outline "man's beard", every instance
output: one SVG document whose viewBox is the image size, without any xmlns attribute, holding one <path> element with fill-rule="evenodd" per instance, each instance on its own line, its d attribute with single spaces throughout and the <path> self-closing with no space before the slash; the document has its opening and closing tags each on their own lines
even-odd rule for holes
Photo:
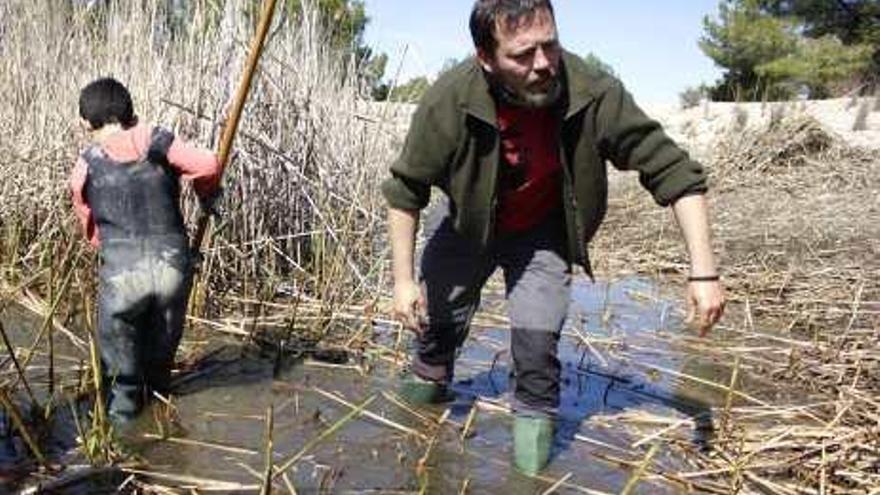
<svg viewBox="0 0 880 495">
<path fill-rule="evenodd" d="M 548 108 L 556 104 L 561 98 L 563 91 L 562 85 L 559 77 L 554 77 L 546 90 L 541 92 L 517 91 L 505 84 L 498 78 L 490 74 L 489 79 L 494 92 L 501 101 L 506 104 L 525 108 L 538 109 Z"/>
</svg>

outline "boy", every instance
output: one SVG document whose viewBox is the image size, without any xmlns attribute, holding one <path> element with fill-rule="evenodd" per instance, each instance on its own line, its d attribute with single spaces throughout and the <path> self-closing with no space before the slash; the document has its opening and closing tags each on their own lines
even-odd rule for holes
<svg viewBox="0 0 880 495">
<path fill-rule="evenodd" d="M 179 203 L 180 179 L 190 180 L 199 198 L 210 198 L 219 186 L 220 166 L 213 152 L 191 147 L 167 130 L 138 123 L 128 89 L 114 78 L 101 78 L 82 88 L 79 100 L 79 112 L 93 142 L 81 154 L 72 172 L 71 183 L 73 205 L 90 243 L 99 250 L 98 337 L 105 379 L 109 392 L 109 416 L 114 423 L 123 424 L 135 417 L 153 392 L 165 395 L 169 390 L 171 369 L 182 332 L 190 286 L 192 266 L 188 238 Z"/>
</svg>

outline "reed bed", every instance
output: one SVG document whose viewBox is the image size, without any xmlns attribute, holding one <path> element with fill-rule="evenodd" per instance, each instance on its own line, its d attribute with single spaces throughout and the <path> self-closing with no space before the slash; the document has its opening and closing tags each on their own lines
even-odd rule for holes
<svg viewBox="0 0 880 495">
<path fill-rule="evenodd" d="M 752 128 L 743 133 L 721 136 L 711 156 L 703 157 L 710 171 L 716 245 L 731 306 L 711 343 L 678 336 L 668 336 L 689 353 L 727 363 L 737 362 L 742 377 L 762 377 L 774 385 L 754 393 L 763 400 L 759 404 L 738 398 L 723 412 L 717 439 L 708 455 L 691 448 L 690 428 L 668 420 L 678 434 L 663 436 L 671 446 L 683 448 L 694 463 L 694 471 L 676 475 L 689 480 L 714 480 L 731 493 L 870 493 L 880 485 L 880 417 L 877 412 L 880 383 L 880 256 L 877 191 L 880 184 L 880 152 L 849 146 L 809 117 L 791 116 L 768 128 Z M 616 277 L 623 273 L 640 273 L 681 285 L 688 268 L 677 230 L 667 213 L 654 211 L 640 193 L 627 184 L 620 187 L 606 227 L 594 248 L 602 271 Z"/>
<path fill-rule="evenodd" d="M 379 172 L 388 165 L 396 135 L 390 131 L 394 108 L 379 108 L 366 103 L 353 59 L 323 38 L 320 19 L 307 8 L 301 19 L 282 16 L 273 28 L 248 104 L 227 177 L 214 241 L 204 253 L 203 276 L 210 291 L 210 310 L 220 310 L 224 294 L 253 297 L 300 294 L 316 296 L 327 302 L 362 299 L 375 292 L 382 275 L 382 248 L 375 240 L 382 224 L 381 197 L 377 192 Z M 231 0 L 227 2 L 191 1 L 186 23 L 169 24 L 166 2 L 110 2 L 108 9 L 76 9 L 48 1 L 3 3 L 3 55 L 7 61 L 0 79 L 9 90 L 0 99 L 0 133 L 6 157 L 1 171 L 0 227 L 4 230 L 4 281 L 40 273 L 46 262 L 69 248 L 84 260 L 82 281 L 88 279 L 92 258 L 82 242 L 70 210 L 65 178 L 84 140 L 76 115 L 78 88 L 95 77 L 111 74 L 130 85 L 141 120 L 166 125 L 185 138 L 210 148 L 218 136 L 255 21 L 253 2 Z M 187 210 L 192 215 L 195 203 L 189 198 Z"/>
<path fill-rule="evenodd" d="M 10 412 L 24 391 L 22 383 L 34 384 L 39 407 L 63 404 L 70 396 L 89 395 L 101 387 L 93 343 L 96 257 L 84 239 L 72 212 L 66 179 L 77 155 L 87 142 L 77 114 L 78 89 L 97 77 L 112 75 L 129 86 L 141 121 L 169 127 L 182 138 L 210 149 L 216 145 L 259 12 L 258 3 L 248 0 L 192 0 L 183 11 L 171 12 L 172 1 L 110 1 L 87 9 L 81 2 L 13 0 L 0 4 L 0 83 L 6 89 L 0 97 L 0 234 L 0 313 L 14 304 L 36 315 L 39 324 L 29 346 L 8 345 L 14 360 L 4 359 L 1 389 L 11 397 Z M 303 2 L 302 16 L 280 7 L 256 76 L 225 179 L 213 236 L 203 252 L 200 274 L 205 300 L 194 308 L 192 323 L 212 322 L 230 312 L 253 311 L 258 318 L 266 300 L 304 301 L 301 318 L 288 326 L 287 338 L 309 343 L 320 340 L 338 307 L 371 303 L 383 284 L 385 249 L 377 240 L 383 229 L 384 212 L 377 184 L 399 138 L 396 128 L 397 109 L 369 104 L 352 49 L 333 45 L 322 26 L 326 25 L 310 2 Z M 88 448 L 99 464 L 115 459 L 99 409 L 82 419 L 83 441 L 102 448 Z M 57 342 L 74 345 L 68 358 L 81 364 L 75 369 L 58 366 Z M 185 216 L 193 221 L 198 206 L 190 190 L 185 191 Z M 22 420 L 18 434 L 27 437 L 38 424 Z M 257 306 L 238 303 L 235 299 L 258 300 Z"/>
<path fill-rule="evenodd" d="M 658 332 L 641 341 L 619 334 L 589 335 L 574 326 L 564 333 L 606 369 L 619 362 L 687 384 L 710 387 L 726 398 L 711 411 L 716 435 L 707 450 L 692 441 L 697 419 L 635 411 L 589 419 L 633 439 L 619 446 L 581 435 L 576 440 L 593 447 L 596 459 L 629 473 L 626 491 L 646 481 L 704 493 L 867 493 L 880 484 L 880 353 L 880 250 L 879 153 L 848 147 L 812 120 L 780 117 L 769 127 L 719 137 L 713 156 L 702 157 L 710 169 L 717 244 L 731 308 L 709 342 L 675 332 Z M 194 0 L 184 22 L 170 22 L 165 2 L 111 2 L 106 10 L 86 10 L 48 0 L 13 0 L 0 4 L 0 85 L 0 145 L 5 154 L 0 167 L 0 310 L 16 303 L 39 317 L 29 346 L 6 344 L 9 356 L 1 361 L 0 394 L 36 458 L 41 459 L 36 416 L 64 404 L 64 394 L 87 395 L 101 388 L 94 352 L 94 253 L 84 244 L 70 209 L 65 177 L 85 139 L 77 127 L 76 100 L 79 87 L 97 76 L 112 74 L 130 85 L 142 120 L 165 124 L 187 139 L 211 147 L 217 139 L 255 21 L 251 2 Z M 202 274 L 208 298 L 191 320 L 193 326 L 296 354 L 337 350 L 359 358 L 338 368 L 364 375 L 375 365 L 406 366 L 405 335 L 380 340 L 375 329 L 394 327 L 382 310 L 386 252 L 382 242 L 383 216 L 378 180 L 402 138 L 397 107 L 367 104 L 352 58 L 330 48 L 309 8 L 301 19 L 282 18 L 273 27 L 228 170 L 216 233 L 203 255 Z M 421 447 L 415 477 L 424 483 L 441 430 L 452 429 L 464 448 L 479 414 L 510 414 L 506 404 L 481 399 L 465 423 L 407 407 L 391 394 L 382 393 L 382 403 L 401 409 L 422 427 L 417 430 L 373 411 L 377 397 L 347 397 L 312 386 L 292 391 L 313 394 L 343 411 L 296 452 L 277 452 L 279 407 L 256 419 L 265 424 L 265 445 L 258 449 L 176 438 L 163 430 L 162 439 L 252 458 L 250 485 L 161 472 L 143 466 L 127 467 L 122 489 L 171 494 L 183 489 L 296 492 L 285 471 L 353 420 L 371 421 Z M 688 263 L 669 213 L 656 209 L 642 191 L 615 177 L 609 219 L 591 250 L 601 279 L 636 274 L 682 285 Z M 48 480 L 47 488 L 68 486 L 119 460 L 97 408 L 80 421 L 91 467 Z M 714 381 L 681 371 L 640 365 L 639 350 L 693 354 L 730 366 L 730 377 Z M 561 487 L 577 493 L 603 493 L 577 484 L 577 472 L 543 480 L 546 493 Z M 475 323 L 502 327 L 507 319 L 490 308 Z M 670 456 L 687 461 L 688 469 L 668 463 Z M 189 194 L 186 211 L 192 219 L 196 204 Z M 675 344 L 664 351 L 659 339 Z M 462 494 L 472 481 L 463 479 Z"/>
<path fill-rule="evenodd" d="M 77 121 L 78 88 L 98 76 L 112 75 L 130 85 L 140 120 L 168 126 L 185 139 L 209 147 L 214 145 L 242 65 L 257 12 L 252 1 L 191 1 L 184 22 L 171 23 L 167 2 L 109 2 L 107 8 L 79 9 L 64 1 L 5 1 L 0 8 L 1 53 L 7 62 L 0 72 L 0 82 L 8 89 L 0 98 L 0 137 L 5 157 L 0 168 L 0 217 L 4 298 L 32 303 L 35 298 L 51 301 L 53 293 L 66 293 L 58 303 L 62 322 L 87 315 L 94 291 L 94 253 L 83 240 L 70 208 L 67 175 L 86 138 Z M 306 2 L 302 17 L 281 16 L 273 27 L 226 176 L 216 232 L 205 252 L 200 276 L 210 296 L 198 316 L 210 316 L 231 308 L 224 302 L 229 295 L 270 300 L 280 296 L 314 298 L 327 305 L 372 299 L 384 273 L 384 247 L 376 242 L 384 216 L 377 188 L 381 169 L 386 168 L 397 135 L 390 131 L 397 116 L 393 107 L 376 107 L 365 101 L 354 58 L 327 41 L 321 28 L 323 22 Z M 194 218 L 195 202 L 189 193 L 186 207 L 190 219 Z M 312 327 L 320 337 L 321 324 Z"/>
</svg>

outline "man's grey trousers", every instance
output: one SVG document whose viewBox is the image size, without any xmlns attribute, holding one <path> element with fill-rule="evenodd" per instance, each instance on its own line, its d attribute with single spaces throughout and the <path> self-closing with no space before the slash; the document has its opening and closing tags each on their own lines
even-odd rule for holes
<svg viewBox="0 0 880 495">
<path fill-rule="evenodd" d="M 557 355 L 558 342 L 570 300 L 571 270 L 565 251 L 565 226 L 562 211 L 552 213 L 541 224 L 527 232 L 498 238 L 484 252 L 454 231 L 447 204 L 443 203 L 431 214 L 425 223 L 426 244 L 421 258 L 420 277 L 427 301 L 427 321 L 418 340 L 413 370 L 420 378 L 447 383 L 452 379 L 455 355 L 466 339 L 470 322 L 479 305 L 481 291 L 489 276 L 499 267 L 504 271 L 508 311 L 511 322 L 511 351 L 514 369 L 514 393 L 516 403 L 528 409 L 553 410 L 558 406 L 560 365 Z"/>
</svg>

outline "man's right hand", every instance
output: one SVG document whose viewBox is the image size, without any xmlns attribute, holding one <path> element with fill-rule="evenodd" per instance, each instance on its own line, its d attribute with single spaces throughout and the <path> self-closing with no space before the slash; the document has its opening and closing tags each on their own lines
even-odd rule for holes
<svg viewBox="0 0 880 495">
<path fill-rule="evenodd" d="M 393 305 L 393 316 L 401 322 L 403 326 L 417 333 L 421 333 L 422 323 L 425 319 L 426 305 L 420 287 L 416 282 L 413 270 L 416 232 L 418 228 L 419 210 L 403 210 L 389 207 L 388 218 L 388 226 L 392 255 Z"/>
<path fill-rule="evenodd" d="M 425 300 L 423 296 L 419 285 L 413 279 L 405 282 L 399 282 L 394 284 L 393 293 L 393 314 L 396 319 L 401 322 L 404 327 L 417 333 L 421 333 L 422 328 L 422 324 L 425 318 Z"/>
</svg>

